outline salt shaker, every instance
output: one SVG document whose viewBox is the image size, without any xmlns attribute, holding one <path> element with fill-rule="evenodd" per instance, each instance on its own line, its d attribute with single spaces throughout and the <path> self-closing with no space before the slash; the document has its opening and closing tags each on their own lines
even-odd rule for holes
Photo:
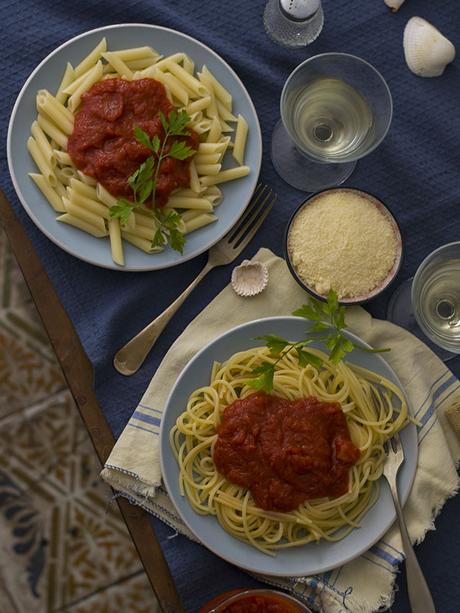
<svg viewBox="0 0 460 613">
<path fill-rule="evenodd" d="M 321 0 L 268 0 L 264 13 L 264 23 L 265 29 L 270 38 L 278 44 L 288 47 L 300 47 L 308 45 L 316 39 L 322 30 L 324 19 Z"/>
</svg>

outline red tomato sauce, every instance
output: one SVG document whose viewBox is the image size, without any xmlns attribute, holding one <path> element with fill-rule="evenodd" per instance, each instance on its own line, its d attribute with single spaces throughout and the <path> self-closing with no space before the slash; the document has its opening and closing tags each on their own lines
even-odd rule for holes
<svg viewBox="0 0 460 613">
<path fill-rule="evenodd" d="M 167 117 L 174 108 L 168 99 L 163 84 L 149 78 L 131 81 L 116 78 L 98 82 L 83 94 L 81 106 L 75 118 L 74 129 L 68 140 L 68 153 L 79 170 L 96 179 L 115 197 L 125 197 L 132 200 L 134 195 L 127 180 L 151 154 L 150 150 L 135 139 L 134 128 L 139 125 L 150 137 L 157 135 L 163 143 L 164 132 L 159 115 L 160 111 Z M 160 174 L 156 189 L 155 200 L 156 206 L 161 207 L 165 205 L 171 192 L 177 188 L 190 186 L 189 172 L 190 158 L 183 160 L 167 158 L 161 162 Z M 189 136 L 172 137 L 168 138 L 167 151 L 175 140 L 183 141 L 194 149 L 198 148 L 199 136 L 192 129 Z"/>
<path fill-rule="evenodd" d="M 263 595 L 249 595 L 241 599 L 228 605 L 222 610 L 222 613 L 297 613 L 299 609 L 283 601 L 275 596 Z"/>
<path fill-rule="evenodd" d="M 249 489 L 257 505 L 264 510 L 291 511 L 307 500 L 324 497 L 337 497 L 347 492 L 349 483 L 349 470 L 360 457 L 360 453 L 350 438 L 345 416 L 339 403 L 325 403 L 314 397 L 292 401 L 261 393 L 255 393 L 226 407 L 218 434 L 213 456 L 217 470 L 231 482 Z"/>
</svg>

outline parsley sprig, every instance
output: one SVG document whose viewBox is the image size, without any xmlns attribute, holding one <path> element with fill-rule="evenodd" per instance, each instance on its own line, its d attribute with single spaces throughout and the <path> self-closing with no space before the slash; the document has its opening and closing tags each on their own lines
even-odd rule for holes
<svg viewBox="0 0 460 613">
<path fill-rule="evenodd" d="M 172 140 L 173 137 L 186 136 L 190 134 L 186 126 L 191 119 L 185 110 L 180 111 L 171 111 L 167 119 L 161 111 L 159 115 L 164 132 L 164 137 L 162 141 L 157 134 L 151 137 L 137 125 L 134 129 L 134 134 L 137 141 L 149 149 L 151 154 L 128 179 L 128 183 L 133 191 L 133 201 L 123 198 L 119 198 L 116 204 L 110 207 L 109 213 L 111 218 L 118 218 L 122 224 L 126 225 L 135 209 L 145 204 L 149 199 L 152 203 L 151 216 L 155 219 L 157 228 L 152 239 L 152 247 L 161 246 L 168 244 L 174 249 L 182 253 L 185 242 L 184 236 L 179 229 L 181 218 L 174 210 L 166 213 L 161 209 L 155 206 L 155 195 L 160 173 L 161 164 L 164 159 L 168 157 L 180 160 L 184 160 L 195 154 L 196 150 L 191 147 L 184 141 Z"/>
<path fill-rule="evenodd" d="M 306 338 L 294 343 L 276 335 L 268 335 L 256 337 L 256 339 L 265 341 L 272 357 L 277 359 L 273 362 L 264 362 L 259 366 L 253 369 L 251 374 L 255 377 L 246 383 L 254 389 L 271 393 L 273 389 L 273 383 L 276 366 L 288 353 L 295 351 L 300 365 L 305 368 L 309 363 L 318 368 L 323 364 L 323 360 L 318 356 L 308 351 L 308 346 L 313 343 L 322 343 L 329 351 L 329 361 L 336 365 L 350 352 L 357 349 L 367 352 L 385 352 L 391 349 L 370 349 L 350 340 L 343 332 L 346 328 L 345 319 L 345 307 L 339 304 L 336 292 L 331 290 L 328 295 L 327 302 L 322 302 L 311 297 L 308 303 L 303 305 L 291 314 L 306 319 L 314 323 L 306 332 Z"/>
</svg>

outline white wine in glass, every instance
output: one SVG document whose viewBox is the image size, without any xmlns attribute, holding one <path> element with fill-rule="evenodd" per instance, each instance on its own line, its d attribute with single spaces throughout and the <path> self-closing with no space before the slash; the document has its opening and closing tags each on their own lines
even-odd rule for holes
<svg viewBox="0 0 460 613">
<path fill-rule="evenodd" d="M 311 154 L 326 161 L 338 161 L 354 153 L 365 145 L 373 125 L 373 119 L 372 112 L 365 98 L 355 89 L 340 79 L 323 77 L 313 81 L 300 90 L 295 97 L 291 96 L 286 102 L 286 113 L 292 116 L 292 126 L 297 136 L 304 146 Z"/>
<path fill-rule="evenodd" d="M 390 301 L 387 315 L 388 319 L 408 329 L 423 340 L 427 340 L 430 347 L 445 361 L 460 353 L 460 242 L 453 242 L 440 247 L 427 256 L 420 265 L 413 279 L 400 286 Z"/>
<path fill-rule="evenodd" d="M 391 123 L 392 113 L 392 98 L 386 82 L 377 70 L 367 62 L 355 56 L 341 53 L 326 53 L 307 59 L 290 74 L 283 88 L 280 103 L 281 119 L 273 130 L 271 154 L 273 165 L 280 176 L 291 185 L 304 191 L 314 192 L 343 183 L 350 175 L 355 167 L 356 161 L 369 153 L 378 146 L 385 136 Z"/>
</svg>

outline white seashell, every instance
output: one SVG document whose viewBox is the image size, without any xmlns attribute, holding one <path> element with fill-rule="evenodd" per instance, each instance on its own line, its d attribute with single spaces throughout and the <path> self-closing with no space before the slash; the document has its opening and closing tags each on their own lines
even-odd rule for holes
<svg viewBox="0 0 460 613">
<path fill-rule="evenodd" d="M 409 69 L 418 76 L 427 77 L 432 77 L 439 76 L 443 73 L 446 66 L 455 59 L 455 46 L 433 26 L 425 20 L 419 17 L 412 17 L 405 26 L 403 41 L 405 57 Z"/>
<path fill-rule="evenodd" d="M 388 7 L 392 9 L 393 12 L 399 11 L 398 10 L 404 2 L 406 0 L 384 0 L 384 2 Z"/>
<path fill-rule="evenodd" d="M 244 260 L 241 264 L 233 269 L 231 279 L 231 283 L 234 290 L 238 295 L 245 297 L 254 296 L 262 292 L 265 288 L 268 282 L 268 269 L 262 262 L 252 262 L 249 260 Z"/>
</svg>

